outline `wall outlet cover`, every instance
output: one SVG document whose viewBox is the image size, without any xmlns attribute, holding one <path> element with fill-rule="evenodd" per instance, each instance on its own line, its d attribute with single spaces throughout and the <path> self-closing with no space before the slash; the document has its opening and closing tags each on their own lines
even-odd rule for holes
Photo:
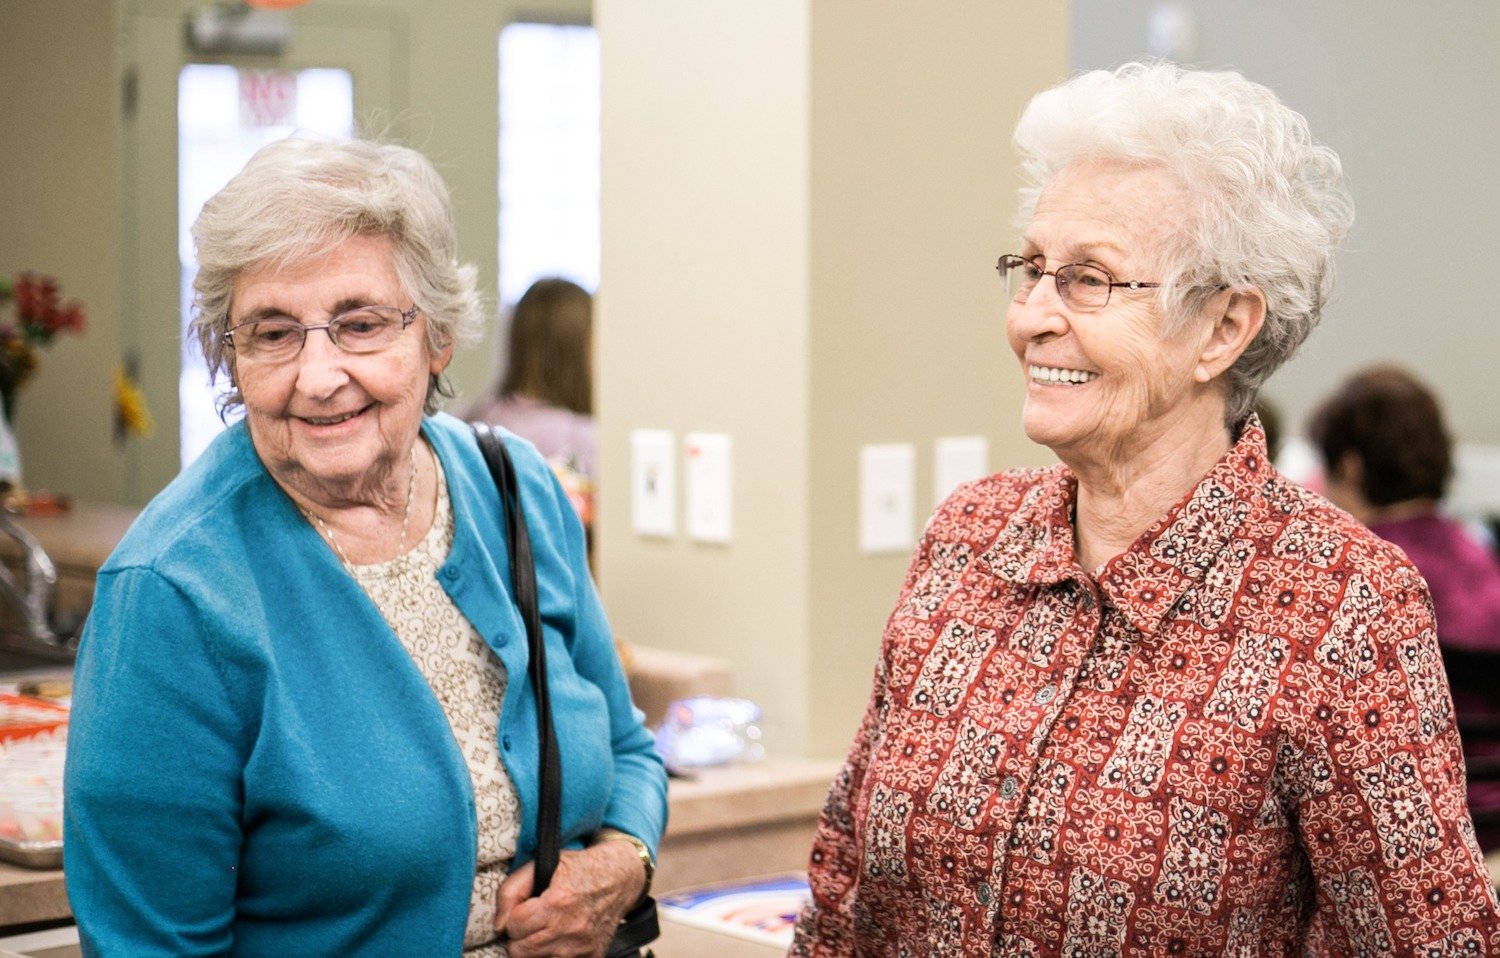
<svg viewBox="0 0 1500 958">
<path fill-rule="evenodd" d="M 631 434 L 632 526 L 637 535 L 668 538 L 676 535 L 676 504 L 675 437 L 671 431 L 656 429 L 635 429 Z"/>
<path fill-rule="evenodd" d="M 864 445 L 860 451 L 859 547 L 861 552 L 868 555 L 909 552 L 914 543 L 914 524 L 915 446 L 911 444 Z"/>
</svg>

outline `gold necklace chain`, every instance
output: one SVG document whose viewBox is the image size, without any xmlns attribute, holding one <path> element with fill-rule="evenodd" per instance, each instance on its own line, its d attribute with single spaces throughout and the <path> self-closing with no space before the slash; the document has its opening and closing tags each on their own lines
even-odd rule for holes
<svg viewBox="0 0 1500 958">
<path fill-rule="evenodd" d="M 414 444 L 409 458 L 411 466 L 408 489 L 403 516 L 403 523 L 396 557 L 399 558 L 405 554 L 411 508 L 413 501 L 417 468 Z M 321 516 L 304 507 L 302 511 L 315 522 L 334 549 L 343 563 L 353 573 L 354 566 L 331 530 Z"/>
</svg>

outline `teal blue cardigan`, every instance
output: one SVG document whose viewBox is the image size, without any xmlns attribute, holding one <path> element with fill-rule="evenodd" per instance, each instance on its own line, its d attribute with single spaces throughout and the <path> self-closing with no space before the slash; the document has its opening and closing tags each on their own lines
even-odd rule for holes
<svg viewBox="0 0 1500 958">
<path fill-rule="evenodd" d="M 476 817 L 469 773 L 443 712 L 408 654 L 375 607 L 261 465 L 243 423 L 233 426 L 147 507 L 99 573 L 94 604 L 79 650 L 66 773 L 65 865 L 68 894 L 89 955 L 442 956 L 460 953 L 476 859 Z M 655 851 L 666 817 L 666 776 L 629 693 L 587 567 L 582 529 L 545 461 L 526 442 L 510 436 L 535 555 L 564 785 L 561 815 L 564 840 L 576 844 L 606 824 L 641 838 Z M 524 811 L 517 864 L 534 855 L 537 735 L 524 629 L 513 601 L 497 494 L 468 426 L 441 413 L 424 421 L 423 432 L 442 461 L 455 514 L 453 550 L 438 574 L 443 587 L 500 658 L 509 677 L 499 727 L 500 752 Z"/>
</svg>

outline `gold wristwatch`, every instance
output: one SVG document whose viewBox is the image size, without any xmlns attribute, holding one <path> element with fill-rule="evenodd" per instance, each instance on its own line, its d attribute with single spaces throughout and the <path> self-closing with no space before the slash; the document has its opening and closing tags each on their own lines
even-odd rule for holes
<svg viewBox="0 0 1500 958">
<path fill-rule="evenodd" d="M 655 870 L 655 862 L 647 845 L 642 840 L 631 834 L 615 829 L 604 829 L 599 833 L 597 841 L 621 841 L 629 843 L 634 849 L 643 867 L 645 880 L 641 894 L 642 899 L 649 895 Z"/>
</svg>

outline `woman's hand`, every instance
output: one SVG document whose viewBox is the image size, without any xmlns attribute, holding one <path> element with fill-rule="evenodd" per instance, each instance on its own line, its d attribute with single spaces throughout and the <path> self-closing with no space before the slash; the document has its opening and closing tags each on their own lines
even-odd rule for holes
<svg viewBox="0 0 1500 958">
<path fill-rule="evenodd" d="M 601 958 L 623 915 L 640 897 L 646 881 L 641 862 L 629 844 L 619 841 L 603 841 L 580 851 L 563 851 L 549 888 L 540 898 L 531 898 L 534 864 L 528 863 L 504 879 L 497 894 L 496 930 L 507 934 L 510 958 Z"/>
</svg>

